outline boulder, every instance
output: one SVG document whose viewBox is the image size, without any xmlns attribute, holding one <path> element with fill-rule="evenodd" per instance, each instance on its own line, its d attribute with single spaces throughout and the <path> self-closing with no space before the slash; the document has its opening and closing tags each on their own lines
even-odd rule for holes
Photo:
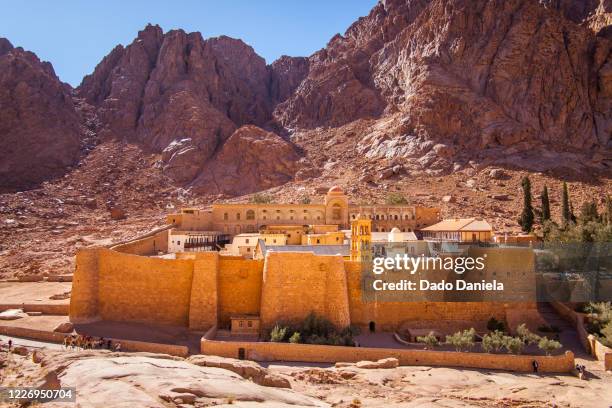
<svg viewBox="0 0 612 408">
<path fill-rule="evenodd" d="M 89 208 L 90 209 L 96 209 L 97 207 L 97 202 L 95 198 L 86 198 L 84 202 L 85 207 Z"/>
<path fill-rule="evenodd" d="M 508 177 L 507 176 L 504 170 L 496 168 L 497 169 L 491 169 L 489 172 L 489 177 L 493 179 L 502 179 L 506 177 Z"/>
<path fill-rule="evenodd" d="M 454 196 L 450 195 L 447 195 L 442 197 L 442 202 L 447 203 L 452 203 L 456 202 L 456 198 Z"/>
<path fill-rule="evenodd" d="M 491 195 L 491 198 L 496 200 L 505 201 L 509 200 L 509 196 L 506 194 L 495 194 Z"/>
<path fill-rule="evenodd" d="M 279 375 L 275 374 L 266 374 L 260 381 L 256 382 L 260 385 L 268 387 L 285 388 L 291 388 L 291 384 L 288 379 Z"/>
<path fill-rule="evenodd" d="M 29 316 L 21 309 L 9 309 L 2 312 L 0 312 L 0 320 L 15 320 L 23 318 Z"/>
<path fill-rule="evenodd" d="M 196 365 L 206 367 L 216 367 L 226 369 L 234 372 L 244 378 L 249 379 L 263 379 L 267 374 L 267 370 L 254 361 L 246 360 L 241 360 L 210 355 L 194 355 L 188 358 L 189 362 Z"/>
<path fill-rule="evenodd" d="M 277 186 L 292 180 L 298 168 L 299 155 L 293 144 L 274 133 L 266 131 L 256 126 L 248 125 L 236 130 L 211 160 L 207 161 L 199 174 L 193 182 L 194 191 L 200 193 L 212 193 L 234 195 L 247 194 Z"/>
<path fill-rule="evenodd" d="M 399 366 L 399 360 L 396 358 L 385 358 L 379 360 L 375 362 L 371 361 L 360 361 L 355 364 L 356 368 L 369 369 L 384 369 L 395 368 Z"/>
<path fill-rule="evenodd" d="M 382 180 L 391 178 L 392 177 L 396 174 L 393 170 L 393 168 L 388 168 L 381 170 L 378 176 L 378 178 Z"/>
<path fill-rule="evenodd" d="M 28 354 L 28 349 L 24 346 L 14 346 L 12 349 L 12 353 L 23 356 L 27 356 Z"/>
<path fill-rule="evenodd" d="M 73 324 L 69 322 L 63 322 L 59 324 L 53 329 L 54 332 L 63 333 L 72 333 L 74 329 Z"/>
<path fill-rule="evenodd" d="M 126 218 L 126 212 L 122 209 L 118 207 L 113 207 L 109 209 L 109 214 L 112 220 L 121 220 Z"/>
</svg>

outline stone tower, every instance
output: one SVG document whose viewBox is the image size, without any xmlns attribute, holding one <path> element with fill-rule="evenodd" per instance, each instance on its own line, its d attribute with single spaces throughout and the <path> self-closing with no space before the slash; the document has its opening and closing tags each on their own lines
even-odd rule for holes
<svg viewBox="0 0 612 408">
<path fill-rule="evenodd" d="M 360 261 L 364 263 L 371 263 L 372 250 L 371 219 L 363 215 L 359 214 L 351 223 L 351 251 L 350 255 L 352 261 Z"/>
</svg>

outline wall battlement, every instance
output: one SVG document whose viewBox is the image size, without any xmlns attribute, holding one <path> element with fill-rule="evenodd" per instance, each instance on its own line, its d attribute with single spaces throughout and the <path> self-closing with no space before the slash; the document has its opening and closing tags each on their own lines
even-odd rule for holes
<svg viewBox="0 0 612 408">
<path fill-rule="evenodd" d="M 231 316 L 240 315 L 260 315 L 262 329 L 268 329 L 278 322 L 300 321 L 311 312 L 324 316 L 340 328 L 353 324 L 365 328 L 373 323 L 378 330 L 396 330 L 407 322 L 449 320 L 483 322 L 490 318 L 505 319 L 507 309 L 534 308 L 535 304 L 527 301 L 519 303 L 504 303 L 484 298 L 466 302 L 432 301 L 427 300 L 409 302 L 369 301 L 364 298 L 361 262 L 344 260 L 340 255 L 316 255 L 311 252 L 270 252 L 264 260 L 251 260 L 233 256 L 223 256 L 216 252 L 178 253 L 175 260 L 142 255 L 153 252 L 153 241 L 157 242 L 168 231 L 159 231 L 137 240 L 108 248 L 86 248 L 78 251 L 70 307 L 70 318 L 74 323 L 101 320 L 128 321 L 182 326 L 193 330 L 204 331 L 215 325 L 222 329 L 229 329 Z M 509 264 L 508 273 L 516 274 L 516 280 L 529 286 L 533 275 L 533 252 L 528 248 L 517 248 L 507 253 L 495 248 L 478 249 L 487 253 L 493 273 Z"/>
</svg>

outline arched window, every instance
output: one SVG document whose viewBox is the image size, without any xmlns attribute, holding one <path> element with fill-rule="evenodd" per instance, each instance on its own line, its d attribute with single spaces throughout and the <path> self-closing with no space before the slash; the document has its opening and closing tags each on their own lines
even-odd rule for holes
<svg viewBox="0 0 612 408">
<path fill-rule="evenodd" d="M 236 213 L 236 220 L 240 220 L 241 214 L 240 213 Z"/>
<path fill-rule="evenodd" d="M 229 213 L 224 213 L 223 218 L 226 222 L 227 221 L 229 217 L 228 214 Z"/>
<path fill-rule="evenodd" d="M 254 220 L 255 218 L 255 212 L 252 210 L 247 210 L 246 215 L 246 219 L 249 220 Z"/>
<path fill-rule="evenodd" d="M 398 220 L 398 215 L 395 215 L 394 218 L 396 220 Z"/>
</svg>

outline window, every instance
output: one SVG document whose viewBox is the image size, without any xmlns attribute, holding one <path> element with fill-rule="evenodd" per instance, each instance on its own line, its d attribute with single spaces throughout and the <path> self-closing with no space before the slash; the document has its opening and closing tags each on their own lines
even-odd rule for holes
<svg viewBox="0 0 612 408">
<path fill-rule="evenodd" d="M 247 323 L 249 328 L 250 328 L 254 325 L 252 324 L 253 322 L 249 320 Z"/>
<path fill-rule="evenodd" d="M 318 244 L 320 244 L 320 239 L 317 239 L 316 242 Z"/>
<path fill-rule="evenodd" d="M 332 219 L 336 220 L 340 220 L 342 211 L 341 206 L 338 204 L 334 204 L 332 207 Z"/>
<path fill-rule="evenodd" d="M 240 220 L 241 216 L 240 213 L 236 213 L 236 220 Z"/>
<path fill-rule="evenodd" d="M 355 214 L 353 214 L 352 217 L 353 221 L 356 217 Z"/>
<path fill-rule="evenodd" d="M 249 220 L 254 220 L 255 218 L 255 212 L 252 210 L 248 210 L 246 213 L 246 219 Z"/>
<path fill-rule="evenodd" d="M 278 241 L 275 239 L 273 239 L 273 243 L 276 243 Z"/>
<path fill-rule="evenodd" d="M 228 213 L 224 213 L 223 218 L 223 219 L 227 221 L 229 217 L 228 218 Z"/>
<path fill-rule="evenodd" d="M 251 248 L 249 246 L 247 249 L 247 252 L 251 252 Z"/>
<path fill-rule="evenodd" d="M 181 245 L 181 241 L 180 240 L 176 242 L 178 243 L 176 244 Z"/>
<path fill-rule="evenodd" d="M 240 322 L 239 320 L 239 327 L 242 328 L 243 327 L 243 323 L 245 323 L 241 320 Z"/>
<path fill-rule="evenodd" d="M 247 239 L 249 238 L 245 239 L 245 243 L 248 244 L 249 243 L 249 239 Z"/>
</svg>

